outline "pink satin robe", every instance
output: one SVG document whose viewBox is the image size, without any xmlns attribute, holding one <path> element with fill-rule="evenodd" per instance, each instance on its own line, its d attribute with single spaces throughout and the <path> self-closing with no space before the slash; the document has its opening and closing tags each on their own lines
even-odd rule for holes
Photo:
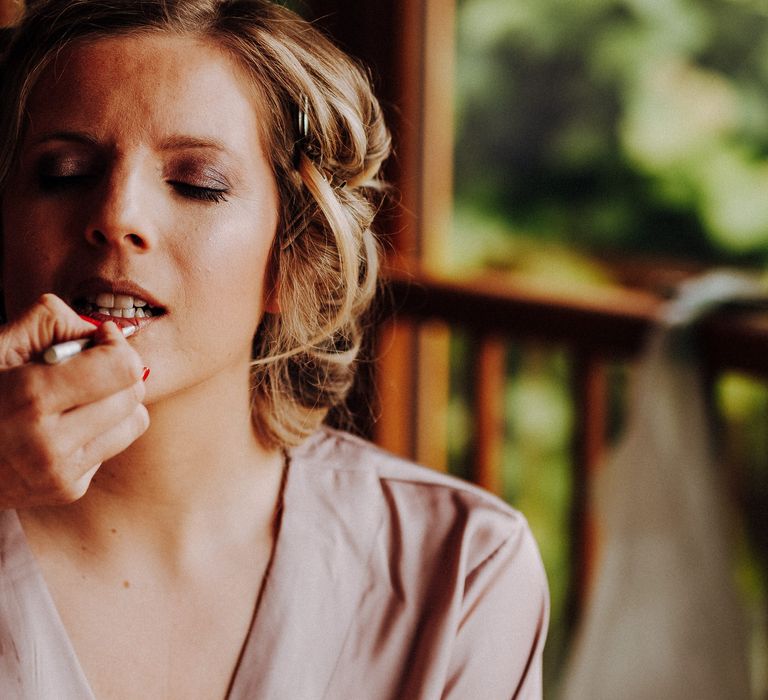
<svg viewBox="0 0 768 700">
<path fill-rule="evenodd" d="M 541 661 L 548 615 L 548 591 L 538 551 L 524 518 L 499 500 L 464 482 L 407 463 L 345 434 L 323 429 L 292 452 L 284 492 L 281 524 L 263 594 L 227 699 L 233 700 L 489 700 L 541 698 Z M 4 700 L 90 700 L 94 698 L 14 511 L 0 512 L 0 697 Z"/>
</svg>

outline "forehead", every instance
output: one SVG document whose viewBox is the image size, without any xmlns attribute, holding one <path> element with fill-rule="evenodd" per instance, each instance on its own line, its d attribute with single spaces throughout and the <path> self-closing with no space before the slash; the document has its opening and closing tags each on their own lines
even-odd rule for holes
<svg viewBox="0 0 768 700">
<path fill-rule="evenodd" d="M 108 138 L 116 133 L 128 137 L 150 139 L 180 134 L 214 138 L 230 143 L 235 148 L 260 148 L 259 132 L 264 128 L 265 117 L 255 84 L 231 55 L 211 41 L 197 37 L 157 32 L 132 36 L 114 37 L 78 42 L 57 55 L 42 74 L 31 94 L 27 111 L 29 132 L 44 132 L 50 129 L 88 131 L 98 138 Z"/>
</svg>

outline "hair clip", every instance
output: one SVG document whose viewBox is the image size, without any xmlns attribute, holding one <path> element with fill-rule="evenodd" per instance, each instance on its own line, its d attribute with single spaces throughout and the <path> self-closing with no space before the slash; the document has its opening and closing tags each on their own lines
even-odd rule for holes
<svg viewBox="0 0 768 700">
<path fill-rule="evenodd" d="M 308 98 L 302 94 L 301 103 L 297 111 L 297 123 L 300 140 L 304 140 L 308 138 L 309 135 Z"/>
<path fill-rule="evenodd" d="M 308 99 L 305 95 L 302 95 L 299 104 L 296 105 L 296 124 L 298 135 L 293 148 L 293 168 L 298 170 L 301 158 L 301 154 L 305 152 L 309 137 Z"/>
</svg>

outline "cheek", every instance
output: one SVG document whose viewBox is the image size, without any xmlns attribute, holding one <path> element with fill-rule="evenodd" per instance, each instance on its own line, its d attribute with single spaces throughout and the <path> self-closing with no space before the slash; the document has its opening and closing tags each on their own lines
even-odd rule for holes
<svg viewBox="0 0 768 700">
<path fill-rule="evenodd" d="M 62 255 L 62 245 L 47 233 L 41 223 L 36 224 L 33 216 L 23 216 L 17 207 L 3 206 L 2 221 L 2 267 L 0 275 L 8 314 L 12 317 L 33 303 L 42 293 L 54 291 L 54 281 L 57 262 Z"/>
<path fill-rule="evenodd" d="M 189 271 L 189 277 L 182 282 L 190 309 L 199 307 L 213 328 L 231 337 L 233 324 L 241 328 L 245 338 L 251 338 L 263 314 L 267 279 L 267 265 L 270 255 L 272 236 L 233 234 L 233 229 L 229 229 L 227 235 L 207 237 L 205 244 L 194 251 L 187 249 L 178 251 L 179 261 L 183 260 L 180 267 Z"/>
</svg>

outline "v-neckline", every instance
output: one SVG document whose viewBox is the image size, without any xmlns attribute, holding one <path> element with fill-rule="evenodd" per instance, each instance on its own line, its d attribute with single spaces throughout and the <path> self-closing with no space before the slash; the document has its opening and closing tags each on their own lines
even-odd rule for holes
<svg viewBox="0 0 768 700">
<path fill-rule="evenodd" d="M 249 671 L 236 673 L 228 700 L 249 700 L 253 698 L 325 698 L 363 594 L 373 588 L 378 572 L 371 561 L 384 516 L 383 503 L 360 496 L 378 492 L 378 476 L 373 469 L 345 460 L 339 443 L 350 438 L 324 427 L 291 452 L 291 475 L 284 492 L 285 512 L 281 526 L 280 546 L 275 548 L 270 574 L 265 580 L 259 613 L 248 636 L 238 671 L 245 667 Z"/>
<path fill-rule="evenodd" d="M 21 559 L 20 564 L 31 574 L 34 584 L 36 596 L 42 609 L 53 640 L 67 661 L 73 676 L 81 687 L 77 691 L 77 700 L 98 700 L 88 679 L 41 568 L 29 542 L 17 511 L 11 510 L 4 512 L 12 518 L 11 537 L 20 543 L 17 551 Z M 260 582 L 252 617 L 242 644 L 226 693 L 221 700 L 233 700 L 233 689 L 237 687 L 245 651 L 253 634 L 265 597 L 266 583 L 270 575 L 281 538 L 282 522 L 285 516 L 284 499 L 288 486 L 291 462 L 291 454 L 285 450 L 283 469 L 275 513 L 275 532 L 269 559 Z"/>
</svg>

